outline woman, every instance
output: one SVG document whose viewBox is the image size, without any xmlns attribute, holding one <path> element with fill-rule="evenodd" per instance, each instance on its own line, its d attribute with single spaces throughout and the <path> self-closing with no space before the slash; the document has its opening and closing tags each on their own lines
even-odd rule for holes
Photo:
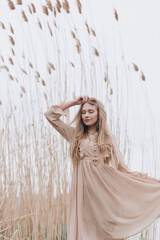
<svg viewBox="0 0 160 240">
<path fill-rule="evenodd" d="M 68 240 L 121 240 L 136 234 L 142 231 L 160 216 L 160 180 L 151 177 L 143 173 L 130 171 L 124 162 L 113 135 L 109 131 L 106 124 L 106 114 L 102 103 L 95 98 L 90 98 L 87 96 L 81 96 L 71 101 L 58 105 L 54 105 L 44 114 L 50 123 L 70 144 L 70 154 L 72 158 L 73 166 L 73 171 L 71 187 L 69 207 L 68 211 L 67 230 Z M 68 108 L 75 105 L 80 105 L 80 109 L 73 120 L 76 124 L 75 128 L 66 124 L 59 119 L 61 115 L 65 115 Z"/>
</svg>

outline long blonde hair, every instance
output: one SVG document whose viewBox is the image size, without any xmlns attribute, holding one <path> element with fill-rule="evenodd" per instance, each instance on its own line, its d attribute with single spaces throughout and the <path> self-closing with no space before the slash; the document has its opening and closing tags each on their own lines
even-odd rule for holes
<svg viewBox="0 0 160 240">
<path fill-rule="evenodd" d="M 118 159 L 117 159 L 115 154 L 114 153 L 114 147 L 112 135 L 107 126 L 107 118 L 105 110 L 103 105 L 100 101 L 95 98 L 89 98 L 87 102 L 92 105 L 95 105 L 97 109 L 98 113 L 96 125 L 96 131 L 98 132 L 97 143 L 99 148 L 100 154 L 100 159 L 101 163 L 104 163 L 104 155 L 106 151 L 110 152 L 112 165 L 114 166 L 118 163 Z M 83 122 L 82 117 L 82 108 L 83 106 L 86 102 L 81 104 L 79 109 L 77 113 L 71 123 L 75 122 L 76 123 L 75 130 L 75 137 L 74 137 L 72 142 L 71 142 L 69 150 L 73 163 L 74 164 L 78 161 L 79 157 L 79 153 L 78 148 L 79 148 L 80 140 L 86 137 L 87 136 L 88 128 Z"/>
</svg>

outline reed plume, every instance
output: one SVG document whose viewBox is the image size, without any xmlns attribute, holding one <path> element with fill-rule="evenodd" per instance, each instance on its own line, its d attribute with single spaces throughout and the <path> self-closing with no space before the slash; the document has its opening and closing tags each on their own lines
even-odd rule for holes
<svg viewBox="0 0 160 240">
<path fill-rule="evenodd" d="M 28 75 L 25 69 L 21 68 L 21 71 L 26 75 Z"/>
<path fill-rule="evenodd" d="M 14 65 L 14 63 L 11 57 L 9 57 L 9 61 L 11 65 Z"/>
<path fill-rule="evenodd" d="M 45 81 L 42 79 L 41 81 L 43 86 L 46 86 Z"/>
<path fill-rule="evenodd" d="M 9 39 L 12 45 L 15 45 L 15 42 L 12 36 L 9 36 Z"/>
<path fill-rule="evenodd" d="M 9 68 L 5 65 L 1 66 L 1 68 L 7 70 L 5 71 L 9 72 Z"/>
<path fill-rule="evenodd" d="M 15 55 L 15 53 L 12 47 L 11 50 L 14 57 Z"/>
<path fill-rule="evenodd" d="M 38 71 L 34 71 L 36 72 L 36 77 L 39 78 L 40 78 L 40 73 Z"/>
<path fill-rule="evenodd" d="M 36 8 L 34 4 L 32 2 L 31 4 L 33 13 L 36 13 Z"/>
<path fill-rule="evenodd" d="M 12 75 L 10 74 L 8 75 L 11 80 L 13 81 L 14 79 Z"/>
<path fill-rule="evenodd" d="M 46 0 L 46 4 L 48 8 L 52 11 L 53 11 L 53 7 L 52 4 L 50 0 Z"/>
<path fill-rule="evenodd" d="M 52 30 L 48 22 L 47 20 L 47 22 L 48 28 L 51 36 L 53 36 Z"/>
<path fill-rule="evenodd" d="M 8 4 L 10 9 L 13 10 L 15 9 L 15 6 L 13 2 L 14 1 L 8 0 Z"/>
<path fill-rule="evenodd" d="M 88 33 L 90 34 L 90 30 L 88 25 L 86 21 L 85 24 L 87 28 Z"/>
<path fill-rule="evenodd" d="M 2 22 L 0 22 L 0 24 L 3 30 L 4 29 L 5 30 L 6 29 L 4 23 Z"/>
<path fill-rule="evenodd" d="M 80 0 L 77 0 L 77 4 L 78 10 L 81 15 L 82 12 L 82 6 Z"/>
<path fill-rule="evenodd" d="M 114 11 L 115 18 L 118 22 L 118 14 L 115 8 Z"/>
<path fill-rule="evenodd" d="M 54 17 L 56 17 L 56 8 L 54 6 Z"/>
<path fill-rule="evenodd" d="M 30 6 L 29 5 L 28 3 L 28 8 L 31 15 L 32 13 L 32 11 Z"/>
<path fill-rule="evenodd" d="M 22 0 L 17 0 L 17 4 L 19 5 L 22 5 Z"/>
<path fill-rule="evenodd" d="M 48 65 L 52 70 L 55 70 L 55 65 L 54 67 L 53 63 L 49 62 Z"/>
<path fill-rule="evenodd" d="M 81 44 L 78 38 L 77 41 L 76 47 L 79 54 L 80 54 L 81 50 Z"/>
<path fill-rule="evenodd" d="M 42 25 L 39 19 L 38 20 L 38 24 L 40 29 L 42 30 Z"/>
<path fill-rule="evenodd" d="M 144 82 L 146 79 L 144 73 L 141 71 L 141 78 Z"/>
<path fill-rule="evenodd" d="M 75 66 L 71 61 L 70 64 L 73 66 L 71 67 L 75 67 Z"/>
<path fill-rule="evenodd" d="M 45 6 L 42 6 L 44 14 L 49 15 L 48 9 L 47 6 L 43 5 Z"/>
<path fill-rule="evenodd" d="M 69 7 L 69 4 L 67 0 L 65 0 L 63 3 L 63 7 L 69 15 L 70 12 Z"/>
<path fill-rule="evenodd" d="M 91 31 L 94 37 L 96 37 L 96 35 L 95 31 L 91 28 Z"/>
<path fill-rule="evenodd" d="M 99 54 L 98 50 L 94 47 L 94 52 L 96 56 L 99 56 Z"/>
<path fill-rule="evenodd" d="M 26 91 L 24 87 L 22 86 L 20 86 L 22 91 L 24 92 L 22 93 L 26 93 Z"/>
<path fill-rule="evenodd" d="M 29 62 L 29 66 L 33 69 L 33 66 L 31 62 Z"/>
<path fill-rule="evenodd" d="M 139 69 L 137 65 L 133 63 L 132 63 L 135 71 L 138 71 Z"/>
<path fill-rule="evenodd" d="M 24 11 L 22 9 L 22 16 L 25 22 L 28 22 L 28 19 Z"/>
<path fill-rule="evenodd" d="M 62 6 L 59 0 L 56 0 L 56 7 L 59 13 L 61 13 L 61 8 Z"/>
<path fill-rule="evenodd" d="M 12 34 L 14 34 L 14 30 L 11 24 L 10 25 L 10 30 Z"/>
</svg>

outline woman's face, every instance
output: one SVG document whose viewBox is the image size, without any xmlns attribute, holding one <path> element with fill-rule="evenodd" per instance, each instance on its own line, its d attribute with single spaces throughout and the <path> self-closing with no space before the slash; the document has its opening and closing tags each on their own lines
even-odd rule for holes
<svg viewBox="0 0 160 240">
<path fill-rule="evenodd" d="M 90 127 L 96 124 L 98 116 L 98 114 L 97 107 L 94 105 L 88 104 L 90 103 L 85 103 L 82 108 L 82 110 L 81 114 L 83 123 L 87 126 Z"/>
</svg>

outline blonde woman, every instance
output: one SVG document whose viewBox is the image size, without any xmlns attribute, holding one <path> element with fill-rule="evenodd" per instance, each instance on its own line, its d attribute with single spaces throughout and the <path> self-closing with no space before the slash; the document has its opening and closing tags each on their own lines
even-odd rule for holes
<svg viewBox="0 0 160 240">
<path fill-rule="evenodd" d="M 53 106 L 44 114 L 49 122 L 70 144 L 70 153 L 73 164 L 73 169 L 67 225 L 67 240 L 121 240 L 134 235 L 142 231 L 160 216 L 160 180 L 151 177 L 143 173 L 130 171 L 124 162 L 115 140 L 112 134 L 107 127 L 106 114 L 103 104 L 95 98 L 90 98 L 87 96 L 81 96 L 69 102 Z M 65 115 L 68 108 L 80 104 L 80 108 L 72 122 L 75 122 L 75 127 L 65 124 L 59 117 Z"/>
</svg>

